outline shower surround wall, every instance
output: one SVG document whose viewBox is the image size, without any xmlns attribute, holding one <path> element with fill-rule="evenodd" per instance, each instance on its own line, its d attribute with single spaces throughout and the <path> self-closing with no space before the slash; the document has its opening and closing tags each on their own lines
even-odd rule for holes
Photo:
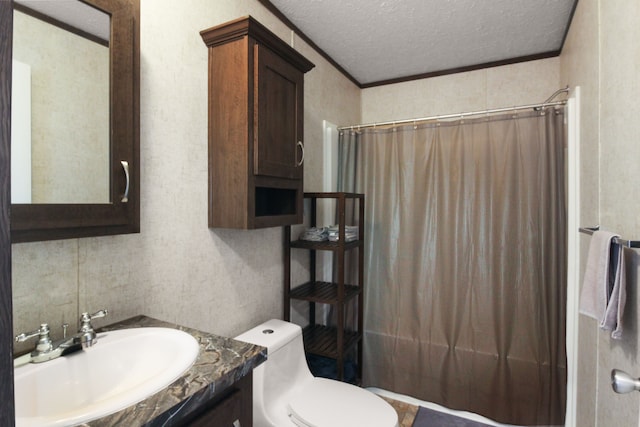
<svg viewBox="0 0 640 427">
<path fill-rule="evenodd" d="M 305 78 L 305 190 L 321 191 L 314 183 L 322 183 L 322 119 L 337 123 L 360 121 L 360 90 L 312 49 L 294 35 L 255 0 L 187 0 L 178 2 L 167 0 L 141 0 L 141 234 L 18 244 L 12 245 L 14 329 L 16 333 L 36 328 L 42 322 L 48 322 L 59 336 L 62 323 L 76 324 L 80 312 L 109 308 L 110 314 L 99 325 L 142 314 L 231 337 L 268 318 L 281 316 L 282 310 L 282 228 L 247 231 L 207 229 L 207 51 L 198 32 L 204 29 L 250 14 L 296 48 L 317 66 Z M 304 265 L 296 264 L 293 271 L 303 275 Z M 31 348 L 30 344 L 15 349 Z"/>
<path fill-rule="evenodd" d="M 561 82 L 581 86 L 581 144 L 580 151 L 581 207 L 581 224 L 588 226 L 599 224 L 605 229 L 617 232 L 627 239 L 640 239 L 640 196 L 638 160 L 640 156 L 640 122 L 638 118 L 640 111 L 638 70 L 640 70 L 640 3 L 636 1 L 610 0 L 580 0 L 561 57 Z M 579 315 L 577 425 L 603 427 L 611 426 L 634 427 L 639 426 L 638 393 L 619 395 L 612 391 L 610 385 L 610 373 L 613 368 L 623 369 L 636 377 L 640 376 L 640 335 L 638 313 L 639 294 L 637 290 L 640 254 L 637 250 L 626 252 L 628 287 L 623 337 L 621 341 L 612 340 L 606 332 L 599 330 L 595 320 Z M 581 240 L 581 270 L 583 271 L 590 237 L 582 235 Z"/>
</svg>

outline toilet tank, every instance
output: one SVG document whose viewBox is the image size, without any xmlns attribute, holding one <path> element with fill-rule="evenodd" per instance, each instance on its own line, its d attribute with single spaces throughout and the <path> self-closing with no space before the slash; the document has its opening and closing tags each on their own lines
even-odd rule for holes
<svg viewBox="0 0 640 427">
<path fill-rule="evenodd" d="M 297 336 L 301 336 L 301 329 L 298 325 L 278 319 L 271 319 L 243 333 L 234 339 L 247 342 L 268 348 L 268 354 L 274 353 L 291 342 Z"/>
<path fill-rule="evenodd" d="M 276 319 L 272 319 L 245 332 L 234 338 L 237 340 L 259 345 L 267 348 L 267 360 L 253 371 L 254 416 L 260 417 L 259 412 L 266 414 L 272 413 L 278 419 L 286 409 L 290 394 L 307 381 L 313 379 L 305 358 L 301 327 L 295 324 Z"/>
</svg>

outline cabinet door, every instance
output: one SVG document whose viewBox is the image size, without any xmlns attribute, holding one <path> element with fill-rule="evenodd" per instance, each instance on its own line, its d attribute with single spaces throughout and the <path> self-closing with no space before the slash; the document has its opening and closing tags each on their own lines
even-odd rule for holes
<svg viewBox="0 0 640 427">
<path fill-rule="evenodd" d="M 211 402 L 209 407 L 202 412 L 195 420 L 188 421 L 184 426 L 195 427 L 252 427 L 253 423 L 252 394 L 252 373 L 250 373 L 242 378 L 228 389 L 224 391 L 220 397 Z"/>
<path fill-rule="evenodd" d="M 196 420 L 189 424 L 192 427 L 250 427 L 252 420 L 244 416 L 244 422 L 243 424 L 242 401 L 242 396 L 240 391 L 235 391 L 223 400 L 214 408 L 209 411 Z"/>
<path fill-rule="evenodd" d="M 264 46 L 256 44 L 254 48 L 256 68 L 255 83 L 255 105 L 257 113 L 255 117 L 254 148 L 254 174 L 292 179 L 301 179 L 303 175 L 302 159 L 304 150 L 302 145 L 303 127 L 303 73 Z"/>
</svg>

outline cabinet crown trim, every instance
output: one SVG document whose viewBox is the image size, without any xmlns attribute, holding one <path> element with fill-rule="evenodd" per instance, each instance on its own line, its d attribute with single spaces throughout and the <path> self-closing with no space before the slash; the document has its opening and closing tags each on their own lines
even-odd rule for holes
<svg viewBox="0 0 640 427">
<path fill-rule="evenodd" d="M 220 45 L 248 36 L 269 48 L 292 64 L 298 69 L 304 73 L 310 71 L 315 65 L 273 33 L 266 27 L 250 16 L 247 16 L 201 31 L 200 34 L 205 44 L 209 47 Z"/>
</svg>

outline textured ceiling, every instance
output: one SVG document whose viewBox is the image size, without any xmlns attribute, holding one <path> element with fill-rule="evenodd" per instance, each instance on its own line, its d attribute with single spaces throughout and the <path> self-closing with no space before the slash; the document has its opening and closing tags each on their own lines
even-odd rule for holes
<svg viewBox="0 0 640 427">
<path fill-rule="evenodd" d="M 59 21 L 90 34 L 107 41 L 110 39 L 110 19 L 109 15 L 82 2 L 75 0 L 15 0 L 16 3 Z"/>
<path fill-rule="evenodd" d="M 350 75 L 362 85 L 431 73 L 435 73 L 495 62 L 512 62 L 517 58 L 555 55 L 561 50 L 576 0 L 304 0 L 269 0 L 279 11 Z"/>
</svg>

